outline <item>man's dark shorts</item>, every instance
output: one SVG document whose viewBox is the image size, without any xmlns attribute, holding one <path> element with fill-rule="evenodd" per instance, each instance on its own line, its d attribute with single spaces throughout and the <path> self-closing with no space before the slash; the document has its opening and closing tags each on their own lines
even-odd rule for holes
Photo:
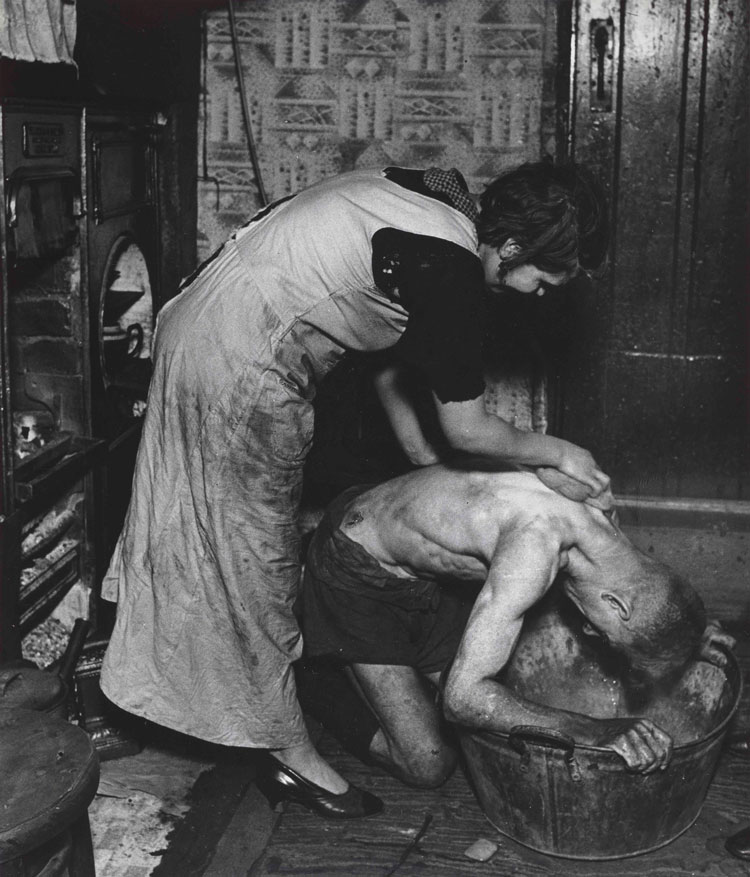
<svg viewBox="0 0 750 877">
<path fill-rule="evenodd" d="M 348 538 L 339 527 L 347 506 L 354 498 L 369 489 L 369 484 L 348 489 L 330 505 L 313 538 L 308 552 L 301 593 L 297 606 L 304 638 L 306 657 L 335 657 L 347 663 L 390 664 L 411 666 L 425 673 L 441 672 L 453 660 L 475 597 L 473 589 L 417 579 L 396 577 L 388 572 L 356 542 Z"/>
</svg>

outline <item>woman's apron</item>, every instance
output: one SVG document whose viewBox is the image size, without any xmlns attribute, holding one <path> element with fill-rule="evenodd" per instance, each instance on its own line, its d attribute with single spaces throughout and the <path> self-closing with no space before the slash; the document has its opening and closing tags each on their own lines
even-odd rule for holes
<svg viewBox="0 0 750 877">
<path fill-rule="evenodd" d="M 296 699 L 291 663 L 301 655 L 301 636 L 291 609 L 299 585 L 300 551 L 297 524 L 304 462 L 314 434 L 312 401 L 316 385 L 347 350 L 372 351 L 394 346 L 405 328 L 408 315 L 398 303 L 385 297 L 373 283 L 371 238 L 379 228 L 390 227 L 441 237 L 476 252 L 475 226 L 460 212 L 384 179 L 378 171 L 360 171 L 323 182 L 262 213 L 232 237 L 178 296 L 166 304 L 159 316 L 155 338 L 154 369 L 128 513 L 103 586 L 103 598 L 118 601 L 116 623 L 104 661 L 100 683 L 107 697 L 125 710 L 181 732 L 221 744 L 279 748 L 306 740 L 305 726 Z"/>
</svg>

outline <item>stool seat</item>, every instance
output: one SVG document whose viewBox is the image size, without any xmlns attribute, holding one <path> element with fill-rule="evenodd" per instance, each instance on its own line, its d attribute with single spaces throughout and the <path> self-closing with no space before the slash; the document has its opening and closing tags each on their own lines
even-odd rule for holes
<svg viewBox="0 0 750 877">
<path fill-rule="evenodd" d="M 0 709 L 0 840 L 0 863 L 8 862 L 30 853 L 84 819 L 87 825 L 87 809 L 97 790 L 99 779 L 99 765 L 97 755 L 89 736 L 84 730 L 63 720 L 29 709 Z"/>
</svg>

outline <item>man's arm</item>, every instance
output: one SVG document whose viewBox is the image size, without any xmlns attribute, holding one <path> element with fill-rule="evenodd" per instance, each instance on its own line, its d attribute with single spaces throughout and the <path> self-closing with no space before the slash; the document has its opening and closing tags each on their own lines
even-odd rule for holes
<svg viewBox="0 0 750 877">
<path fill-rule="evenodd" d="M 560 568 L 561 543 L 550 526 L 539 520 L 513 532 L 501 541 L 494 554 L 487 579 L 475 603 L 444 690 L 444 709 L 448 719 L 471 728 L 509 732 L 515 725 L 533 725 L 558 730 L 573 737 L 578 743 L 608 747 L 620 754 L 631 769 L 645 773 L 665 767 L 671 755 L 672 743 L 669 736 L 647 719 L 620 719 L 604 720 L 553 708 L 527 700 L 497 681 L 495 677 L 509 660 L 521 630 L 524 614 L 550 587 Z"/>
</svg>

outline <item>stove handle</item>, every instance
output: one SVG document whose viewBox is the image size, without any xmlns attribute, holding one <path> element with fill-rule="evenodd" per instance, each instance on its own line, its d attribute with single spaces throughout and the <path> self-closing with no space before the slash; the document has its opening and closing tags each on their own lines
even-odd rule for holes
<svg viewBox="0 0 750 877">
<path fill-rule="evenodd" d="M 8 184 L 7 225 L 11 228 L 17 227 L 18 221 L 18 194 L 21 186 L 25 183 L 42 180 L 63 179 L 73 179 L 74 187 L 72 199 L 73 210 L 72 214 L 73 218 L 78 219 L 86 215 L 83 205 L 80 176 L 76 171 L 70 168 L 66 169 L 54 168 L 45 169 L 40 168 L 31 170 L 21 169 L 13 173 L 10 178 Z"/>
</svg>

